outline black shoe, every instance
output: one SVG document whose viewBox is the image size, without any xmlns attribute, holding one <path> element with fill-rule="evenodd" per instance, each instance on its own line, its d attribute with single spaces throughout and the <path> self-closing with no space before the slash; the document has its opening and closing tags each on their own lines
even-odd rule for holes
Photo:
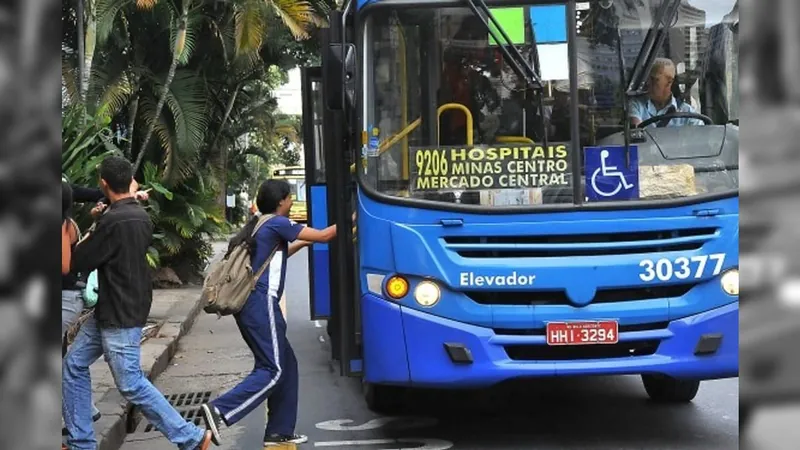
<svg viewBox="0 0 800 450">
<path fill-rule="evenodd" d="M 290 443 L 295 444 L 301 444 L 307 442 L 308 440 L 307 436 L 295 434 L 286 436 L 282 435 L 272 435 L 265 437 L 264 442 L 264 447 L 276 447 L 281 445 Z"/>
<path fill-rule="evenodd" d="M 212 442 L 219 447 L 220 444 L 220 437 L 219 430 L 223 422 L 220 413 L 213 405 L 207 404 L 203 404 L 201 408 L 206 427 L 212 434 Z"/>
<path fill-rule="evenodd" d="M 102 416 L 103 415 L 99 412 L 92 417 L 93 422 L 97 422 Z M 68 434 L 66 427 L 62 427 L 62 436 L 67 436 Z"/>
</svg>

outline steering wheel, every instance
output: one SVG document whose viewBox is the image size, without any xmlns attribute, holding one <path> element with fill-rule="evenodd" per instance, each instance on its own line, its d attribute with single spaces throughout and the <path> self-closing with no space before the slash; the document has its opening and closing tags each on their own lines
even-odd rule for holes
<svg viewBox="0 0 800 450">
<path fill-rule="evenodd" d="M 701 120 L 707 125 L 712 125 L 714 124 L 713 120 L 709 117 L 705 115 L 699 113 L 687 112 L 674 112 L 656 116 L 655 116 L 645 120 L 638 124 L 636 128 L 643 128 L 662 120 L 680 118 L 693 118 Z"/>
</svg>

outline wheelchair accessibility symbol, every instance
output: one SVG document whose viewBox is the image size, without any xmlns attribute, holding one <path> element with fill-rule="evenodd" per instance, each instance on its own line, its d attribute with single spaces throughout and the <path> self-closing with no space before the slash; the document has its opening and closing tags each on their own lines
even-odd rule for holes
<svg viewBox="0 0 800 450">
<path fill-rule="evenodd" d="M 603 200 L 622 200 L 638 198 L 639 194 L 638 159 L 638 147 L 630 145 L 630 165 L 628 163 L 624 146 L 606 146 L 602 147 L 585 147 L 585 156 L 586 192 L 590 200 L 598 201 Z"/>
</svg>

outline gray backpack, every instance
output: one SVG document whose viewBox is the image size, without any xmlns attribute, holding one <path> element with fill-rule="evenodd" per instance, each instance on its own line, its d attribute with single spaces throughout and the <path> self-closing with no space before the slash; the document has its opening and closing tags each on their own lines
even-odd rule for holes
<svg viewBox="0 0 800 450">
<path fill-rule="evenodd" d="M 249 296 L 254 289 L 258 280 L 266 269 L 276 252 L 277 245 L 272 251 L 258 271 L 254 273 L 251 264 L 251 250 L 246 242 L 242 242 L 229 251 L 225 257 L 212 265 L 204 281 L 201 298 L 206 313 L 224 316 L 238 313 L 244 306 Z M 263 224 L 275 215 L 263 215 L 258 221 L 252 234 L 253 237 Z"/>
</svg>

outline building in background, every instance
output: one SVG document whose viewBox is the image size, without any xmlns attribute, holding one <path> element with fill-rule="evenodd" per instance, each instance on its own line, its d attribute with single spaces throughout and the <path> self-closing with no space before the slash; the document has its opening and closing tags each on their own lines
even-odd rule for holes
<svg viewBox="0 0 800 450">
<path fill-rule="evenodd" d="M 290 115 L 302 115 L 301 75 L 299 68 L 295 68 L 288 71 L 289 79 L 288 83 L 277 89 L 274 94 L 277 100 L 279 112 Z"/>
</svg>

